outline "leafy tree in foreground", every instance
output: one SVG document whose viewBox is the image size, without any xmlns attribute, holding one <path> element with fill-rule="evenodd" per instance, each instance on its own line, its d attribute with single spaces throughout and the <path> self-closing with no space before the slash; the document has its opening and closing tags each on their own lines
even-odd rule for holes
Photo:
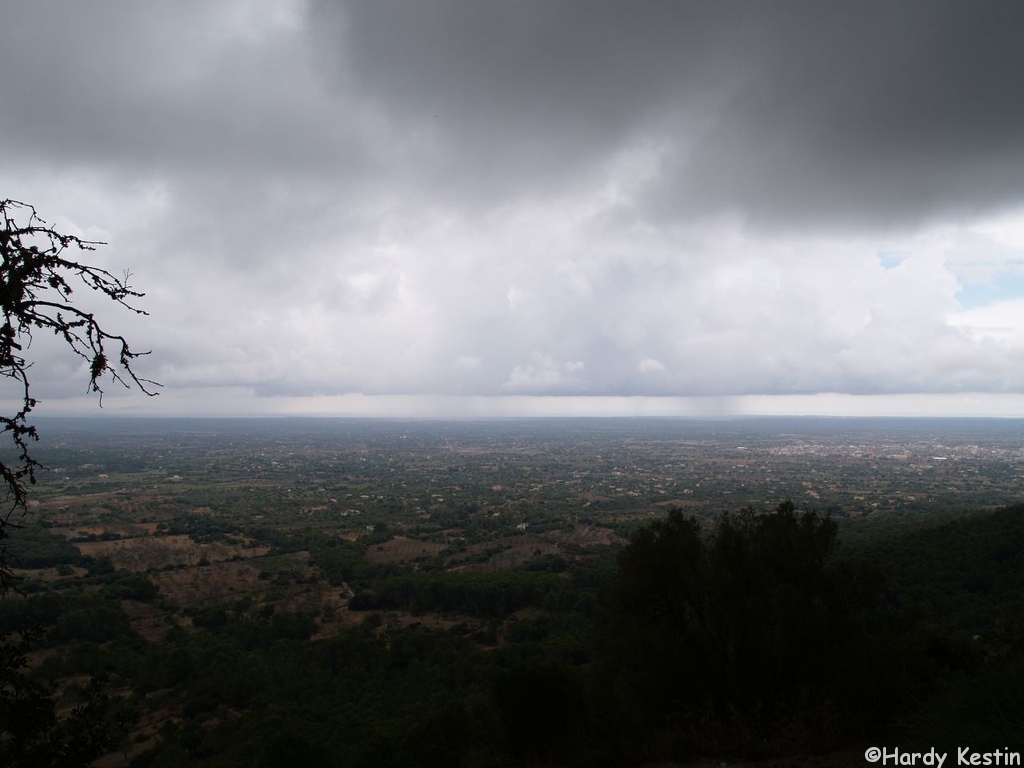
<svg viewBox="0 0 1024 768">
<path fill-rule="evenodd" d="M 878 583 L 870 574 L 833 562 L 837 528 L 831 520 L 797 510 L 786 501 L 772 514 L 759 514 L 749 509 L 722 517 L 712 530 L 704 531 L 698 521 L 675 509 L 666 518 L 639 529 L 619 556 L 619 579 L 612 605 L 612 625 L 605 630 L 607 663 L 624 687 L 622 697 L 644 712 L 646 719 L 696 750 L 758 752 L 829 747 L 868 728 L 853 693 L 869 681 L 861 676 L 866 612 L 878 603 Z M 866 666 L 882 671 L 885 660 L 879 655 Z"/>
<path fill-rule="evenodd" d="M 35 331 L 51 332 L 62 339 L 88 365 L 88 390 L 102 396 L 101 382 L 107 377 L 129 388 L 133 384 L 150 396 L 157 383 L 140 377 L 133 371 L 133 362 L 144 353 L 132 352 L 125 337 L 106 331 L 93 312 L 71 298 L 75 288 L 84 287 L 139 315 L 148 314 L 130 303 L 144 295 L 130 288 L 128 272 L 120 279 L 104 269 L 85 264 L 67 257 L 77 251 L 90 251 L 100 244 L 56 231 L 38 216 L 34 207 L 11 199 L 0 200 L 0 306 L 3 316 L 0 328 L 0 374 L 13 381 L 21 407 L 12 415 L 0 415 L 1 432 L 9 434 L 18 458 L 10 463 L 0 459 L 0 479 L 5 490 L 6 510 L 0 511 L 0 596 L 13 586 L 5 543 L 13 512 L 26 510 L 27 485 L 35 482 L 35 471 L 41 467 L 30 451 L 30 442 L 38 439 L 37 429 L 28 420 L 37 402 L 30 392 L 29 371 L 32 364 L 25 356 Z"/>
</svg>

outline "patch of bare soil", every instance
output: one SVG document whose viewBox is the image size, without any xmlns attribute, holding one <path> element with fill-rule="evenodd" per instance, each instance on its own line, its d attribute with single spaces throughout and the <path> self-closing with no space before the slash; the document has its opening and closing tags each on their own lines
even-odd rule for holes
<svg viewBox="0 0 1024 768">
<path fill-rule="evenodd" d="M 334 587 L 326 582 L 322 585 L 321 597 L 319 606 L 321 613 L 313 639 L 324 639 L 336 636 L 344 628 L 361 624 L 367 615 L 365 612 L 354 612 L 349 610 L 347 605 L 352 596 L 351 590 L 347 587 Z"/>
<path fill-rule="evenodd" d="M 159 572 L 152 577 L 162 594 L 171 602 L 182 607 L 206 604 L 255 595 L 268 589 L 268 582 L 259 578 L 260 568 L 243 561 L 230 562 L 226 561 L 203 566 L 196 566 Z"/>
<path fill-rule="evenodd" d="M 251 599 L 249 611 L 270 608 L 277 612 L 303 612 L 319 617 L 317 637 L 331 637 L 341 628 L 359 623 L 364 619 L 362 614 L 349 614 L 347 604 L 352 595 L 348 588 L 334 586 L 326 579 L 321 577 L 318 570 L 308 564 L 309 552 L 301 552 L 274 558 L 275 568 L 284 578 L 270 574 L 262 567 L 265 563 L 259 559 L 247 561 L 228 561 L 159 572 L 152 577 L 165 600 L 180 608 L 220 605 L 231 608 L 235 601 L 245 598 Z M 186 625 L 190 622 L 179 615 L 173 620 Z M 282 557 L 288 562 L 281 568 Z"/>
<path fill-rule="evenodd" d="M 146 536 L 108 541 L 80 542 L 76 544 L 84 556 L 108 556 L 117 568 L 124 568 L 134 571 L 143 571 L 153 568 L 158 569 L 170 565 L 194 566 L 204 559 L 211 562 L 216 562 L 239 558 L 245 559 L 265 555 L 268 547 L 249 547 L 224 542 L 196 543 L 186 534 L 161 536 Z"/>
<path fill-rule="evenodd" d="M 160 728 L 169 722 L 181 722 L 173 715 L 181 709 L 179 703 L 175 701 L 176 694 L 170 690 L 161 690 L 146 694 L 146 711 L 140 717 L 123 743 L 124 747 L 122 751 L 108 753 L 93 763 L 93 768 L 122 768 L 139 755 L 156 745 Z"/>
<path fill-rule="evenodd" d="M 625 542 L 623 538 L 610 529 L 586 525 L 577 525 L 573 529 L 565 531 L 551 531 L 545 534 L 546 538 L 556 541 L 583 547 L 592 546 L 605 546 Z"/>
<path fill-rule="evenodd" d="M 56 567 L 31 569 L 19 568 L 12 568 L 11 571 L 16 578 L 22 578 L 47 583 L 66 578 L 58 572 Z M 81 576 L 87 574 L 87 569 L 79 567 L 71 567 L 75 576 Z"/>
<path fill-rule="evenodd" d="M 413 539 L 405 536 L 396 536 L 382 544 L 370 546 L 365 557 L 368 562 L 375 563 L 403 564 L 423 558 L 436 556 L 446 548 L 445 543 Z"/>
<path fill-rule="evenodd" d="M 559 554 L 559 545 L 534 534 L 520 534 L 471 545 L 461 552 L 453 556 L 447 561 L 447 565 L 456 570 L 487 572 L 496 572 L 512 569 L 529 561 L 535 557 L 546 554 Z"/>
<path fill-rule="evenodd" d="M 451 565 L 460 570 L 475 571 L 489 573 L 504 571 L 512 569 L 528 562 L 537 556 L 560 553 L 559 545 L 539 536 L 527 534 L 527 535 L 512 536 L 470 546 L 463 552 L 449 560 Z M 483 555 L 489 550 L 497 550 L 484 562 L 470 562 Z"/>
<path fill-rule="evenodd" d="M 121 605 L 126 614 L 133 629 L 148 641 L 159 641 L 163 638 L 169 625 L 169 618 L 166 612 L 154 604 L 131 600 L 122 600 Z"/>
</svg>

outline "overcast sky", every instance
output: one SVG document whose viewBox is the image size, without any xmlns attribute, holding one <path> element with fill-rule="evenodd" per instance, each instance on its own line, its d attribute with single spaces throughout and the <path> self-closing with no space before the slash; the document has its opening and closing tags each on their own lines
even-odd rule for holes
<svg viewBox="0 0 1024 768">
<path fill-rule="evenodd" d="M 118 274 L 130 268 L 148 318 L 108 312 L 106 324 L 152 354 L 138 370 L 165 385 L 157 400 L 109 398 L 108 407 L 146 413 L 346 413 L 413 414 L 839 412 L 1024 413 L 1024 4 L 1016 2 L 610 2 L 598 0 L 218 1 L 40 0 L 4 3 L 0 17 L 0 196 L 29 202 L 57 228 L 109 243 L 89 257 Z M 87 373 L 46 339 L 35 339 L 33 378 L 42 413 L 96 407 L 84 396 Z"/>
</svg>

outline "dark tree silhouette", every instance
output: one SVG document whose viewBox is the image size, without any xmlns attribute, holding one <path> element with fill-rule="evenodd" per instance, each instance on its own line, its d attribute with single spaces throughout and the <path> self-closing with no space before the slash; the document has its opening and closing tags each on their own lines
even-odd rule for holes
<svg viewBox="0 0 1024 768">
<path fill-rule="evenodd" d="M 607 641 L 608 668 L 623 678 L 624 697 L 635 699 L 635 707 L 691 748 L 756 753 L 796 748 L 816 750 L 859 730 L 866 717 L 857 708 L 856 688 L 873 684 L 870 674 L 855 675 L 868 640 L 866 617 L 878 602 L 881 585 L 873 572 L 833 560 L 838 530 L 833 520 L 798 510 L 787 500 L 773 513 L 759 513 L 750 508 L 722 517 L 708 529 L 676 508 L 665 518 L 638 529 L 619 555 L 619 578 L 612 597 Z M 871 661 L 881 671 L 888 657 L 881 653 Z"/>
<path fill-rule="evenodd" d="M 150 396 L 158 383 L 138 376 L 132 367 L 135 360 L 149 352 L 133 352 L 124 337 L 107 331 L 93 313 L 72 299 L 74 288 L 86 288 L 139 315 L 148 314 L 131 303 L 145 295 L 131 288 L 129 272 L 120 279 L 104 269 L 77 262 L 67 255 L 95 250 L 101 244 L 58 232 L 37 215 L 35 207 L 8 198 L 0 201 L 0 303 L 4 317 L 0 331 L 0 374 L 13 381 L 21 407 L 12 415 L 0 415 L 0 432 L 9 434 L 17 458 L 0 458 L 0 480 L 5 494 L 0 510 L 0 596 L 9 591 L 13 582 L 5 544 L 14 513 L 27 511 L 27 492 L 41 466 L 33 456 L 29 445 L 38 438 L 36 427 L 28 420 L 37 402 L 30 392 L 29 374 L 32 362 L 25 356 L 35 332 L 51 332 L 64 340 L 73 353 L 83 359 L 88 368 L 88 391 L 99 394 L 102 405 L 103 381 L 110 380 L 129 388 L 134 385 Z"/>
<path fill-rule="evenodd" d="M 16 636 L 0 638 L 0 764 L 8 768 L 86 768 L 100 756 L 114 747 L 136 716 L 130 702 L 110 695 L 106 681 L 93 679 L 84 691 L 85 701 L 65 715 L 58 717 L 55 706 L 52 686 L 26 674 L 27 654 L 38 640 L 34 631 L 25 631 Z"/>
<path fill-rule="evenodd" d="M 158 384 L 135 374 L 132 364 L 142 353 L 133 352 L 123 336 L 107 332 L 93 312 L 71 298 L 75 288 L 84 287 L 139 315 L 147 314 L 130 303 L 144 295 L 129 286 L 130 273 L 119 279 L 106 270 L 70 259 L 64 254 L 94 250 L 100 244 L 58 232 L 38 216 L 34 207 L 9 199 L 0 200 L 0 304 L 4 315 L 0 333 L 0 374 L 11 380 L 20 406 L 13 415 L 0 415 L 1 432 L 11 437 L 14 458 L 0 456 L 0 571 L 0 599 L 15 585 L 5 546 L 11 528 L 19 525 L 11 517 L 27 511 L 28 485 L 34 484 L 40 465 L 29 448 L 39 435 L 28 419 L 37 403 L 30 391 L 29 372 L 32 365 L 26 353 L 36 332 L 52 332 L 88 365 L 88 390 L 103 397 L 102 381 L 110 380 L 127 387 L 135 386 L 151 396 Z M 115 744 L 131 714 L 121 711 L 101 684 L 91 684 L 88 703 L 59 719 L 49 687 L 25 674 L 27 652 L 37 636 L 33 628 L 14 633 L 4 631 L 0 637 L 0 764 L 7 766 L 41 766 L 84 767 Z"/>
</svg>

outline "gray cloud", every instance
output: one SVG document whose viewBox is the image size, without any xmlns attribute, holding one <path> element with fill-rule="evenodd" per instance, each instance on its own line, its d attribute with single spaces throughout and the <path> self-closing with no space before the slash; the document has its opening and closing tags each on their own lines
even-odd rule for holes
<svg viewBox="0 0 1024 768">
<path fill-rule="evenodd" d="M 667 142 L 674 148 L 648 203 L 675 217 L 732 210 L 761 224 L 892 224 L 1019 203 L 1024 107 L 1017 76 L 1024 59 L 1016 34 L 1024 15 L 1018 4 L 937 2 L 831 4 L 805 3 L 487 3 L 435 2 L 402 4 L 362 2 L 345 7 L 322 4 L 326 31 L 345 30 L 338 50 L 339 64 L 390 120 L 419 134 L 422 170 L 432 182 L 480 193 L 507 194 L 565 182 L 640 135 Z"/>
<path fill-rule="evenodd" d="M 1024 56 L 1012 30 L 1021 23 L 1022 8 L 1009 2 L 975 6 L 958 3 L 792 5 L 769 29 L 763 45 L 747 54 L 744 85 L 736 90 L 682 155 L 666 186 L 676 194 L 669 199 L 684 210 L 732 207 L 762 223 L 791 220 L 804 227 L 840 223 L 900 225 L 951 214 L 962 215 L 1022 202 L 1020 180 L 1024 131 L 1024 105 L 1015 73 L 1024 62 Z"/>
<path fill-rule="evenodd" d="M 114 271 L 130 264 L 152 317 L 124 321 L 141 348 L 154 348 L 151 375 L 173 388 L 242 386 L 266 396 L 347 393 L 477 395 L 708 395 L 970 391 L 1017 392 L 1024 388 L 1024 319 L 1014 293 L 987 307 L 960 308 L 960 290 L 1018 273 L 1024 257 L 1024 103 L 1018 81 L 1024 53 L 1016 38 L 1024 13 L 1018 3 L 505 2 L 234 0 L 148 5 L 110 1 L 19 4 L 7 10 L 0 32 L 0 84 L 0 194 L 33 201 L 44 215 L 111 243 L 95 256 Z M 70 363 L 39 365 L 40 389 L 50 397 L 66 390 Z"/>
</svg>

